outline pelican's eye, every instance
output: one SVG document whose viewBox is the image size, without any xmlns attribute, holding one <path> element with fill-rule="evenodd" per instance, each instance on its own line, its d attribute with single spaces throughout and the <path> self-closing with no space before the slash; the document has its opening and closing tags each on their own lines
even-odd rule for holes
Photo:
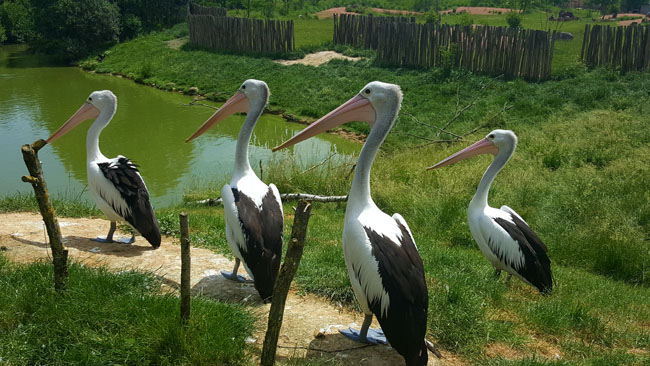
<svg viewBox="0 0 650 366">
<path fill-rule="evenodd" d="M 371 90 L 368 88 L 363 92 L 368 95 L 371 93 Z"/>
<path fill-rule="evenodd" d="M 90 97 L 89 96 L 88 101 L 92 101 L 92 97 Z"/>
<path fill-rule="evenodd" d="M 492 140 L 493 138 L 494 140 L 495 136 L 494 134 L 490 134 L 488 137 L 488 139 Z"/>
<path fill-rule="evenodd" d="M 246 89 L 246 85 L 242 85 L 241 89 Z"/>
</svg>

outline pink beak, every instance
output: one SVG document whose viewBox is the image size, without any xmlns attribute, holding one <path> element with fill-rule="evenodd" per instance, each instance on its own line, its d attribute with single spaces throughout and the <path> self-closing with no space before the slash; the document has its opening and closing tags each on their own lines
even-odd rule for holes
<svg viewBox="0 0 650 366">
<path fill-rule="evenodd" d="M 331 129 L 346 122 L 355 121 L 361 121 L 373 124 L 376 117 L 375 111 L 368 99 L 360 95 L 357 95 L 346 102 L 306 128 L 296 135 L 279 146 L 274 148 L 273 151 L 279 150 L 303 141 L 320 133 Z"/>
<path fill-rule="evenodd" d="M 434 169 L 450 165 L 477 155 L 484 154 L 489 154 L 496 155 L 499 151 L 496 145 L 491 141 L 486 139 L 482 139 L 468 147 L 450 156 L 436 164 L 426 169 L 429 170 Z"/>
<path fill-rule="evenodd" d="M 86 102 L 79 108 L 77 112 L 71 117 L 53 134 L 48 138 L 46 142 L 49 143 L 53 142 L 61 137 L 78 125 L 86 120 L 91 119 L 98 118 L 100 111 L 90 103 Z"/>
<path fill-rule="evenodd" d="M 250 106 L 248 97 L 242 91 L 238 91 L 225 103 L 191 136 L 185 142 L 189 142 L 196 138 L 227 117 L 238 112 L 248 112 Z"/>
</svg>

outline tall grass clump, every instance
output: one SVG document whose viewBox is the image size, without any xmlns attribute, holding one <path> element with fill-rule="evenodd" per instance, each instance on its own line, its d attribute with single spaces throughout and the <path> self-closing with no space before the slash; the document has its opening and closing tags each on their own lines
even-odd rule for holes
<svg viewBox="0 0 650 366">
<path fill-rule="evenodd" d="M 85 200 L 79 195 L 65 194 L 52 196 L 52 203 L 58 215 L 66 217 L 85 217 L 101 215 L 101 212 L 92 204 Z M 27 211 L 33 212 L 38 210 L 38 205 L 33 193 L 17 193 L 13 195 L 8 195 L 0 198 L 0 213 Z"/>
<path fill-rule="evenodd" d="M 186 327 L 180 321 L 178 299 L 175 295 L 160 295 L 160 280 L 151 275 L 129 271 L 113 274 L 104 269 L 91 269 L 74 263 L 69 267 L 70 278 L 66 292 L 61 294 L 55 292 L 51 283 L 52 265 L 47 263 L 36 263 L 28 265 L 13 265 L 0 255 L 0 286 L 4 289 L 0 300 L 0 357 L 9 364 L 64 364 L 95 365 L 118 364 L 159 365 L 248 365 L 245 338 L 250 334 L 254 319 L 239 306 L 224 304 L 201 298 L 194 298 L 192 304 L 192 317 Z"/>
</svg>

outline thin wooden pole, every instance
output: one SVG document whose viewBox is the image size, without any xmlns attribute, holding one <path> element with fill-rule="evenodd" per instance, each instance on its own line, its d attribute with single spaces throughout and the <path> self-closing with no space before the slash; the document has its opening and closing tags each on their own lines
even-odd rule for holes
<svg viewBox="0 0 650 366">
<path fill-rule="evenodd" d="M 278 339 L 282 324 L 285 305 L 290 285 L 298 268 L 303 252 L 305 239 L 312 206 L 311 203 L 305 200 L 300 200 L 296 209 L 295 214 L 291 237 L 284 261 L 274 287 L 272 301 L 268 319 L 268 325 L 263 345 L 260 366 L 272 366 L 274 365 Z"/>
<path fill-rule="evenodd" d="M 52 252 L 54 269 L 54 278 L 55 290 L 59 292 L 65 290 L 68 273 L 67 266 L 68 250 L 64 249 L 60 228 L 57 220 L 55 211 L 52 205 L 43 174 L 41 162 L 38 157 L 38 151 L 48 143 L 44 140 L 40 139 L 30 145 L 26 144 L 21 147 L 23 158 L 29 172 L 30 176 L 23 176 L 22 181 L 32 184 L 42 217 L 46 227 Z"/>
<path fill-rule="evenodd" d="M 181 306 L 180 305 L 181 320 L 184 322 L 188 321 L 190 317 L 190 278 L 191 262 L 190 249 L 189 226 L 189 221 L 188 214 L 182 211 L 179 215 L 181 238 L 181 286 L 180 290 Z"/>
</svg>

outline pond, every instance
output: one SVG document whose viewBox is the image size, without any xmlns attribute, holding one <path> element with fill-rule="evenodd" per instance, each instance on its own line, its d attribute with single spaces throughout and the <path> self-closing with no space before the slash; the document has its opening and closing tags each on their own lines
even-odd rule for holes
<svg viewBox="0 0 650 366">
<path fill-rule="evenodd" d="M 20 152 L 20 145 L 51 136 L 81 105 L 92 91 L 109 89 L 118 97 L 118 107 L 115 116 L 100 136 L 100 148 L 106 157 L 123 155 L 138 163 L 155 207 L 169 206 L 182 201 L 183 193 L 192 188 L 227 182 L 232 172 L 236 139 L 245 116 L 239 115 L 230 117 L 191 143 L 183 142 L 215 111 L 209 108 L 185 105 L 192 101 L 192 97 L 159 90 L 113 76 L 91 74 L 74 67 L 51 66 L 40 57 L 27 53 L 25 46 L 0 46 L 0 156 L 2 156 L 0 180 L 0 196 L 32 191 L 30 186 L 19 179 L 27 173 Z M 287 122 L 280 116 L 264 114 L 256 126 L 249 150 L 251 165 L 257 170 L 261 160 L 263 167 L 272 159 L 295 159 L 298 165 L 307 168 L 326 159 L 335 152 L 335 159 L 346 159 L 360 150 L 360 145 L 333 135 L 323 134 L 283 151 L 273 153 L 269 150 L 305 127 L 300 124 Z M 54 196 L 90 198 L 86 190 L 86 159 L 85 136 L 92 121 L 86 121 L 65 136 L 39 152 L 49 189 Z"/>
</svg>

